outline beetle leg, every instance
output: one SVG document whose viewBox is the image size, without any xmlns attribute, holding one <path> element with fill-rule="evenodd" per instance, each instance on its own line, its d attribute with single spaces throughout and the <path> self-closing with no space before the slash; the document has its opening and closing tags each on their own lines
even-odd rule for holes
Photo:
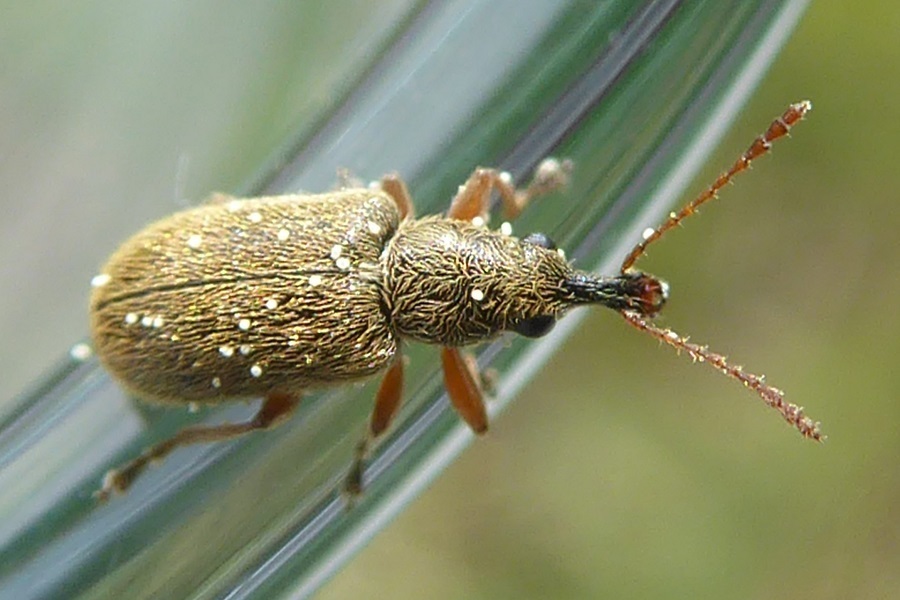
<svg viewBox="0 0 900 600">
<path fill-rule="evenodd" d="M 119 468 L 108 471 L 104 477 L 101 489 L 95 492 L 95 497 L 102 502 L 107 500 L 112 494 L 125 492 L 150 463 L 161 460 L 178 447 L 198 443 L 205 443 L 223 441 L 257 430 L 265 430 L 281 423 L 293 413 L 299 401 L 299 395 L 273 392 L 267 395 L 256 415 L 249 421 L 243 423 L 188 427 L 178 432 L 174 436 L 147 449 L 133 460 Z"/>
<path fill-rule="evenodd" d="M 495 395 L 498 378 L 498 371 L 494 368 L 489 368 L 482 372 L 478 369 L 477 358 L 474 354 L 460 349 L 459 353 L 474 381 L 477 388 L 485 395 L 489 397 Z"/>
<path fill-rule="evenodd" d="M 467 360 L 467 356 L 459 348 L 449 347 L 443 347 L 441 351 L 445 385 L 452 403 L 461 416 L 476 434 L 486 433 L 488 426 L 488 420 L 477 368 L 473 360 Z"/>
<path fill-rule="evenodd" d="M 505 219 L 515 219 L 530 201 L 539 196 L 552 192 L 566 184 L 573 165 L 569 160 L 560 161 L 554 158 L 547 158 L 542 161 L 536 169 L 531 183 L 524 189 L 518 189 L 513 185 L 511 177 L 508 173 L 489 168 L 477 168 L 470 176 L 451 203 L 447 217 L 460 220 L 471 220 L 479 216 L 487 223 L 491 191 L 495 189 L 500 193 Z"/>
<path fill-rule="evenodd" d="M 414 206 L 406 184 L 397 172 L 382 177 L 380 184 L 382 190 L 392 197 L 400 210 L 401 218 L 414 217 Z"/>
<path fill-rule="evenodd" d="M 403 361 L 402 356 L 398 354 L 392 365 L 386 373 L 379 388 L 370 422 L 370 427 L 369 431 L 372 438 L 377 438 L 388 428 L 399 407 L 402 396 L 403 372 Z"/>
<path fill-rule="evenodd" d="M 371 442 L 382 434 L 389 426 L 399 408 L 402 395 L 403 371 L 403 359 L 399 352 L 392 365 L 384 376 L 376 395 L 376 399 L 368 430 L 357 446 L 353 465 L 345 482 L 345 490 L 350 497 L 358 496 L 362 490 L 362 480 L 369 449 Z"/>
</svg>

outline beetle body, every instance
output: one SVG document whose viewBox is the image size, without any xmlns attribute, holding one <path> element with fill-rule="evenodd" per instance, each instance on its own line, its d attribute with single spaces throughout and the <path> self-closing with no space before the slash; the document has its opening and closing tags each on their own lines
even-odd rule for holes
<svg viewBox="0 0 900 600">
<path fill-rule="evenodd" d="M 729 364 L 724 357 L 650 322 L 667 301 L 668 286 L 658 278 L 631 269 L 648 245 L 689 217 L 809 111 L 809 102 L 792 105 L 710 188 L 645 236 L 625 258 L 617 275 L 605 277 L 574 269 L 544 234 L 533 234 L 521 239 L 485 227 L 492 191 L 497 191 L 510 218 L 535 197 L 564 185 L 571 165 L 550 158 L 541 163 L 527 188 L 515 189 L 508 174 L 491 169 L 477 168 L 454 197 L 446 215 L 415 219 L 406 186 L 398 176 L 388 174 L 378 185 L 317 195 L 293 195 L 242 199 L 226 198 L 163 219 L 130 238 L 92 281 L 91 323 L 95 349 L 101 361 L 125 387 L 143 399 L 172 403 L 208 402 L 263 396 L 264 400 L 256 416 L 246 423 L 191 427 L 148 449 L 121 468 L 108 472 L 98 497 L 126 490 L 147 465 L 185 444 L 223 440 L 273 426 L 291 414 L 305 391 L 362 379 L 384 370 L 366 437 L 361 442 L 345 489 L 359 492 L 369 443 L 388 428 L 402 397 L 401 343 L 405 339 L 440 345 L 445 384 L 451 402 L 476 434 L 487 430 L 487 416 L 477 368 L 459 349 L 511 330 L 532 338 L 545 334 L 565 311 L 580 304 L 599 304 L 614 309 L 637 328 L 744 383 L 808 437 L 820 439 L 819 427 L 761 378 Z"/>
</svg>

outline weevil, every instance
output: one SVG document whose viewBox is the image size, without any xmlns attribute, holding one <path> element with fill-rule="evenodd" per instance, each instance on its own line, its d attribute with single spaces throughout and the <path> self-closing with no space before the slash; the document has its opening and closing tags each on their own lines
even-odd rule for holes
<svg viewBox="0 0 900 600">
<path fill-rule="evenodd" d="M 289 195 L 240 199 L 224 196 L 156 222 L 126 241 L 92 282 L 91 325 L 94 348 L 105 367 L 129 391 L 142 399 L 168 404 L 208 403 L 263 397 L 256 416 L 244 423 L 188 427 L 105 476 L 99 498 L 126 490 L 147 465 L 183 445 L 224 440 L 272 427 L 292 415 L 303 393 L 384 373 L 364 438 L 359 445 L 345 488 L 352 494 L 359 493 L 369 444 L 387 430 L 401 403 L 403 373 L 402 346 L 407 340 L 439 345 L 445 385 L 450 401 L 474 433 L 486 432 L 488 423 L 480 375 L 463 348 L 511 331 L 530 338 L 545 335 L 565 312 L 580 305 L 599 304 L 616 310 L 633 326 L 744 383 L 808 438 L 821 439 L 820 427 L 761 378 L 727 362 L 722 356 L 652 322 L 667 301 L 669 288 L 663 280 L 632 268 L 650 244 L 690 216 L 804 116 L 812 105 L 804 101 L 790 106 L 713 185 L 655 229 L 650 229 L 624 260 L 617 275 L 600 276 L 574 268 L 546 234 L 532 234 L 522 238 L 486 227 L 492 193 L 498 192 L 507 217 L 512 219 L 534 198 L 565 185 L 571 164 L 553 159 L 543 160 L 527 188 L 515 188 L 509 175 L 491 168 L 476 168 L 452 200 L 447 215 L 415 218 L 410 194 L 399 175 L 389 175 L 370 188 L 347 188 L 319 195 Z"/>
</svg>

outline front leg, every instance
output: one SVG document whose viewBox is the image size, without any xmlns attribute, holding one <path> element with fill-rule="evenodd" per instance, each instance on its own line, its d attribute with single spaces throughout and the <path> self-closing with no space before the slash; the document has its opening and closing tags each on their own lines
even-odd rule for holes
<svg viewBox="0 0 900 600">
<path fill-rule="evenodd" d="M 453 200 L 447 214 L 448 218 L 470 221 L 479 216 L 484 223 L 488 222 L 491 192 L 495 189 L 499 192 L 503 207 L 505 219 L 515 219 L 530 201 L 539 196 L 555 191 L 566 184 L 572 168 L 572 161 L 547 158 L 542 161 L 536 169 L 531 183 L 524 189 L 515 188 L 509 173 L 490 168 L 477 168 L 460 188 Z"/>
<path fill-rule="evenodd" d="M 477 365 L 473 359 L 458 348 L 444 346 L 441 350 L 441 355 L 445 386 L 452 404 L 463 419 L 476 434 L 484 434 L 488 428 L 488 418 L 481 383 L 481 379 L 477 369 Z"/>
</svg>

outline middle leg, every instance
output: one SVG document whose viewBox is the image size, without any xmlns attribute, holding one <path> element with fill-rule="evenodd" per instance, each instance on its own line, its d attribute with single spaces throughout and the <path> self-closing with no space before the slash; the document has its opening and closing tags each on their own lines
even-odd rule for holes
<svg viewBox="0 0 900 600">
<path fill-rule="evenodd" d="M 394 362 L 385 375 L 380 385 L 367 431 L 356 447 L 353 465 L 345 481 L 344 490 L 352 498 L 358 496 L 362 491 L 363 477 L 370 447 L 373 441 L 386 431 L 400 407 L 402 396 L 403 366 L 403 358 L 399 351 Z"/>
</svg>

